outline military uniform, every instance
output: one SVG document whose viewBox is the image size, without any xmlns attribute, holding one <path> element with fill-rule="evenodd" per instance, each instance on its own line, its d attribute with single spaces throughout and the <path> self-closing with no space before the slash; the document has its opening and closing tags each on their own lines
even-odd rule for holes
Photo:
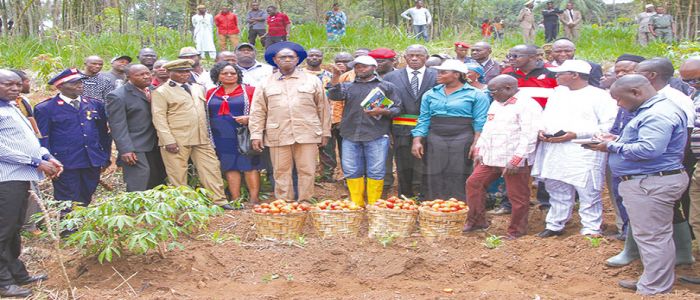
<svg viewBox="0 0 700 300">
<path fill-rule="evenodd" d="M 71 200 L 87 206 L 90 202 L 99 182 L 101 167 L 109 166 L 110 160 L 111 140 L 107 127 L 107 119 L 102 101 L 81 96 L 70 101 L 67 97 L 59 94 L 54 97 L 39 103 L 35 108 L 35 117 L 42 136 L 40 140 L 41 145 L 49 150 L 52 155 L 64 165 L 64 172 L 53 183 L 55 200 Z"/>
<path fill-rule="evenodd" d="M 535 38 L 536 29 L 536 25 L 533 12 L 530 8 L 524 6 L 521 10 L 517 18 L 522 31 L 523 39 L 525 44 L 534 44 Z"/>
<path fill-rule="evenodd" d="M 656 14 L 650 17 L 649 25 L 653 30 L 656 35 L 657 39 L 666 43 L 672 43 L 674 38 L 672 28 L 673 23 L 673 19 L 671 15 L 667 14 Z"/>
<path fill-rule="evenodd" d="M 645 12 L 647 11 L 641 13 L 636 17 L 636 21 L 639 25 L 638 30 L 638 41 L 640 45 L 645 46 L 653 39 L 649 28 L 650 18 L 656 14 L 655 12 Z"/>
</svg>

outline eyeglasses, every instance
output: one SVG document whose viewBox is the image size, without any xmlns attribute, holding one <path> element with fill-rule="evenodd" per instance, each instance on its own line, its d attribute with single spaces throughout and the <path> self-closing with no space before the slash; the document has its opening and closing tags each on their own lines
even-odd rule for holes
<svg viewBox="0 0 700 300">
<path fill-rule="evenodd" d="M 510 54 L 510 53 L 506 55 L 506 58 L 509 59 L 516 59 L 522 57 L 526 57 L 530 55 L 524 54 Z"/>
<path fill-rule="evenodd" d="M 224 72 L 220 73 L 220 76 L 237 76 L 237 73 L 235 72 Z"/>
<path fill-rule="evenodd" d="M 700 84 L 700 76 L 699 78 L 689 79 L 682 79 L 682 81 L 690 85 L 696 85 Z"/>
</svg>

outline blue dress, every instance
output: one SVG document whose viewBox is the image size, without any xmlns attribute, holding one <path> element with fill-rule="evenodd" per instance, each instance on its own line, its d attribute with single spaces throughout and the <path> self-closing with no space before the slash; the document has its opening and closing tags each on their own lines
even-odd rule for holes
<svg viewBox="0 0 700 300">
<path fill-rule="evenodd" d="M 236 131 L 241 125 L 235 121 L 233 117 L 242 116 L 245 108 L 244 97 L 242 89 L 240 85 L 234 92 L 225 96 L 223 88 L 214 88 L 208 91 L 207 96 L 208 101 L 207 105 L 211 130 L 216 153 L 220 161 L 222 171 L 240 171 L 242 172 L 263 169 L 261 156 L 249 156 L 243 155 L 238 152 L 238 143 L 236 135 Z M 252 99 L 254 89 L 251 87 L 246 87 L 248 99 Z M 228 112 L 226 111 L 225 106 L 228 106 Z"/>
</svg>

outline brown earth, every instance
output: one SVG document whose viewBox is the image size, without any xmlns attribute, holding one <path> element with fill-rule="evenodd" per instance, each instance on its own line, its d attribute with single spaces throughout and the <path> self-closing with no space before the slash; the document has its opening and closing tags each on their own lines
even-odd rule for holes
<svg viewBox="0 0 700 300">
<path fill-rule="evenodd" d="M 75 251 L 68 250 L 70 258 L 66 264 L 75 295 L 83 299 L 325 299 L 638 299 L 633 293 L 617 287 L 617 280 L 635 278 L 641 274 L 641 265 L 638 261 L 624 268 L 609 268 L 604 265 L 604 260 L 620 251 L 623 242 L 607 238 L 597 248 L 576 232 L 580 228 L 577 215 L 569 224 L 564 237 L 542 239 L 530 235 L 514 241 L 505 240 L 501 247 L 491 250 L 482 244 L 488 234 L 505 235 L 508 216 L 494 217 L 489 231 L 435 241 L 427 241 L 416 233 L 410 238 L 396 240 L 385 247 L 377 240 L 367 239 L 365 227 L 360 238 L 320 240 L 309 223 L 304 230 L 305 238 L 287 243 L 255 239 L 255 231 L 251 210 L 231 212 L 215 219 L 207 231 L 192 235 L 183 242 L 185 249 L 167 252 L 164 259 L 153 253 L 142 256 L 126 256 L 101 266 L 94 257 L 83 258 Z M 31 270 L 48 270 L 51 277 L 42 287 L 35 288 L 40 299 L 65 298 L 67 285 L 61 275 L 59 266 L 48 243 L 40 240 L 27 241 L 24 256 Z M 666 299 L 700 299 L 700 287 L 677 282 L 672 293 L 657 298 Z M 534 234 L 543 229 L 544 216 L 538 209 L 531 209 L 529 233 Z M 342 184 L 325 184 L 316 189 L 318 194 L 341 196 L 343 189 Z M 700 274 L 694 267 L 682 266 L 676 269 L 678 274 Z M 613 211 L 606 210 L 606 227 L 613 228 Z M 218 242 L 214 241 L 211 232 L 221 232 Z"/>
</svg>

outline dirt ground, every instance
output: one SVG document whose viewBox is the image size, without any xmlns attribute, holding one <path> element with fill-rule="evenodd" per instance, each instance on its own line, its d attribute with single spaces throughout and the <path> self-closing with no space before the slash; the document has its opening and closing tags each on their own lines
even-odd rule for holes
<svg viewBox="0 0 700 300">
<path fill-rule="evenodd" d="M 638 277 L 642 271 L 639 261 L 622 268 L 608 268 L 603 261 L 621 250 L 622 242 L 609 238 L 596 247 L 576 232 L 580 227 L 577 216 L 570 222 L 564 236 L 546 239 L 533 236 L 543 229 L 544 215 L 534 207 L 530 214 L 529 236 L 513 241 L 504 240 L 502 247 L 491 250 L 482 245 L 489 234 L 505 235 L 509 216 L 493 217 L 490 230 L 437 241 L 427 241 L 417 233 L 408 238 L 395 240 L 384 247 L 379 241 L 366 238 L 366 227 L 358 238 L 319 240 L 309 221 L 304 231 L 304 238 L 287 243 L 255 239 L 255 230 L 251 210 L 230 212 L 215 219 L 207 231 L 192 235 L 183 242 L 185 249 L 168 252 L 163 259 L 153 252 L 143 256 L 126 256 L 101 266 L 94 257 L 82 258 L 77 252 L 69 250 L 67 268 L 74 292 L 80 299 L 391 299 L 638 299 L 634 294 L 618 287 L 617 280 Z M 67 286 L 49 244 L 45 241 L 35 239 L 27 241 L 24 257 L 32 271 L 47 270 L 52 278 L 36 289 L 37 299 L 65 298 Z M 658 297 L 662 299 L 700 299 L 700 287 L 677 282 L 672 293 Z M 344 196 L 342 183 L 317 185 L 317 194 L 339 197 Z M 678 274 L 700 274 L 696 267 L 682 266 L 676 268 Z M 614 228 L 614 213 L 607 208 L 605 218 L 607 228 Z M 220 233 L 216 239 L 211 236 L 216 230 Z"/>
</svg>

